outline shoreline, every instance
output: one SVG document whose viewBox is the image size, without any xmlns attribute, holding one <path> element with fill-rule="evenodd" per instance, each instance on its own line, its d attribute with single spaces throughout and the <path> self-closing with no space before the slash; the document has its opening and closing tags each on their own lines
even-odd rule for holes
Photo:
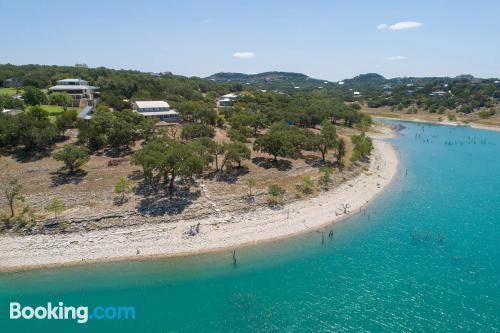
<svg viewBox="0 0 500 333">
<path fill-rule="evenodd" d="M 446 126 L 461 127 L 471 128 L 484 130 L 495 131 L 500 131 L 500 127 L 480 124 L 472 122 L 470 123 L 461 123 L 454 121 L 445 120 L 441 121 L 437 121 L 419 118 L 417 117 L 406 118 L 390 117 L 388 116 L 370 115 L 374 118 L 386 119 L 391 120 L 404 121 L 416 123 L 434 124 Z"/>
<path fill-rule="evenodd" d="M 54 235 L 0 236 L 2 255 L 0 259 L 0 272 L 10 272 L 108 262 L 145 260 L 202 254 L 256 245 L 260 243 L 277 241 L 300 234 L 310 232 L 341 221 L 356 214 L 376 198 L 392 181 L 397 174 L 399 162 L 396 150 L 390 143 L 380 140 L 389 136 L 377 134 L 374 138 L 374 150 L 371 157 L 369 170 L 345 182 L 338 187 L 313 197 L 300 200 L 286 204 L 280 209 L 272 209 L 268 207 L 258 207 L 242 213 L 228 213 L 221 216 L 195 220 L 159 223 L 149 226 L 139 226 L 90 231 L 86 233 L 78 233 Z M 195 236 L 185 235 L 188 227 L 200 223 L 200 233 Z M 349 212 L 345 215 L 340 204 L 349 204 Z"/>
</svg>

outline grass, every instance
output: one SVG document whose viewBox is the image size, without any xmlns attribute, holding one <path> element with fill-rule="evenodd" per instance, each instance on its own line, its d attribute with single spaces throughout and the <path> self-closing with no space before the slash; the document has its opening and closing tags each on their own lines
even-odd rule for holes
<svg viewBox="0 0 500 333">
<path fill-rule="evenodd" d="M 55 105 L 40 105 L 41 108 L 49 113 L 49 119 L 53 122 L 54 122 L 57 116 L 61 115 L 64 111 L 63 107 Z"/>
<path fill-rule="evenodd" d="M 0 94 L 3 95 L 15 95 L 17 91 L 17 89 L 15 88 L 0 88 Z"/>
</svg>

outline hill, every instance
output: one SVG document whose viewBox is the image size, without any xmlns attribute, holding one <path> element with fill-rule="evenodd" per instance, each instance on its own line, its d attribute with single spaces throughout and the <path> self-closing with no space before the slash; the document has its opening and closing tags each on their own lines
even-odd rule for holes
<svg viewBox="0 0 500 333">
<path fill-rule="evenodd" d="M 286 72 L 273 71 L 254 74 L 235 73 L 227 72 L 223 72 L 214 74 L 206 78 L 208 80 L 219 83 L 236 83 L 250 85 L 256 88 L 270 90 L 278 90 L 289 91 L 297 89 L 306 90 L 321 89 L 328 85 L 333 85 L 333 83 L 328 81 L 312 78 L 302 73 Z"/>
</svg>

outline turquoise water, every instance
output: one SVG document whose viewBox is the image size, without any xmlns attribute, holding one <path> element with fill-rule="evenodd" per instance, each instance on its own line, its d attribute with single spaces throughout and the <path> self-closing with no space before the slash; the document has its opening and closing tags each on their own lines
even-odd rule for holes
<svg viewBox="0 0 500 333">
<path fill-rule="evenodd" d="M 392 186 L 377 199 L 367 210 L 344 222 L 325 229 L 334 231 L 334 238 L 322 244 L 320 233 L 315 232 L 286 241 L 237 251 L 238 266 L 233 267 L 231 252 L 182 259 L 110 264 L 0 275 L 0 332 L 11 332 L 301 332 L 500 332 L 500 133 L 470 129 L 408 123 L 397 123 L 404 125 L 400 137 L 392 140 L 401 155 L 400 171 Z M 68 305 L 131 305 L 136 307 L 136 320 L 123 321 L 89 321 L 86 325 L 70 321 L 8 321 L 8 304 L 11 300 L 27 305 L 37 305 L 62 301 Z"/>
</svg>

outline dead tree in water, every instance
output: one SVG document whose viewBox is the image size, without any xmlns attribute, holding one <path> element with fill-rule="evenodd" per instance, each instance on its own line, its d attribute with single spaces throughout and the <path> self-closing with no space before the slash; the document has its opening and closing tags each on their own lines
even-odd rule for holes
<svg viewBox="0 0 500 333">
<path fill-rule="evenodd" d="M 321 232 L 322 236 L 322 244 L 323 246 L 325 241 L 324 232 L 323 231 Z"/>
<path fill-rule="evenodd" d="M 347 215 L 349 212 L 350 204 L 341 204 L 341 208 L 342 208 L 344 214 Z"/>
<path fill-rule="evenodd" d="M 234 249 L 233 252 L 233 256 L 232 254 L 233 262 L 233 266 L 237 266 L 237 261 L 236 256 L 235 252 L 236 253 Z"/>
</svg>

